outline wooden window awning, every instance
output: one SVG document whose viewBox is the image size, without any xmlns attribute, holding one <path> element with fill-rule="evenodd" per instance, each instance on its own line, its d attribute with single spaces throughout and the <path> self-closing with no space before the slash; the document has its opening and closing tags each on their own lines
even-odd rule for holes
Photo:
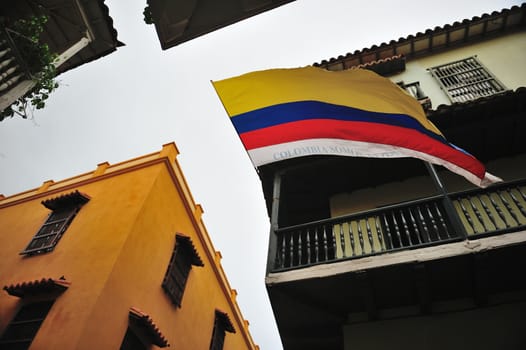
<svg viewBox="0 0 526 350">
<path fill-rule="evenodd" d="M 192 265 L 197 266 L 204 266 L 204 264 L 197 251 L 190 237 L 183 235 L 178 233 L 177 235 L 176 233 L 176 244 L 178 245 L 180 244 L 187 248 L 186 250 L 191 253 L 191 261 Z"/>
<path fill-rule="evenodd" d="M 36 295 L 49 294 L 58 292 L 60 293 L 64 291 L 69 287 L 70 284 L 71 283 L 63 279 L 42 278 L 44 279 L 25 282 L 15 284 L 7 285 L 2 288 L 10 295 L 22 298 L 27 296 Z"/>
<path fill-rule="evenodd" d="M 228 314 L 219 310 L 215 309 L 216 318 L 222 325 L 225 331 L 232 333 L 236 333 L 235 329 Z"/>
<path fill-rule="evenodd" d="M 51 210 L 56 210 L 60 208 L 80 206 L 84 204 L 90 200 L 89 196 L 76 190 L 76 191 L 67 194 L 59 195 L 59 196 L 42 201 L 42 204 L 47 208 Z"/>
<path fill-rule="evenodd" d="M 131 306 L 129 313 L 129 318 L 130 322 L 136 326 L 144 331 L 145 335 L 147 335 L 151 342 L 151 343 L 160 347 L 165 347 L 169 346 L 167 339 L 163 335 L 150 316 L 139 309 Z"/>
</svg>

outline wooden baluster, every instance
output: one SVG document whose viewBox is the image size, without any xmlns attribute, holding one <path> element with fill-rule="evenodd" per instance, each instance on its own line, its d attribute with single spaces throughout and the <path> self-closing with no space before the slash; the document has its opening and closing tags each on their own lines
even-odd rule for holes
<svg viewBox="0 0 526 350">
<path fill-rule="evenodd" d="M 289 247 L 289 256 L 290 262 L 289 266 L 292 267 L 294 266 L 294 232 L 290 232 L 290 237 L 289 242 L 290 246 Z"/>
<path fill-rule="evenodd" d="M 411 236 L 407 222 L 405 218 L 402 210 L 399 211 L 402 222 L 402 225 L 407 238 L 410 246 L 412 246 L 414 245 Z"/>
<path fill-rule="evenodd" d="M 462 211 L 470 226 L 475 234 L 477 233 L 477 230 L 472 219 L 464 205 L 463 202 L 462 198 L 460 198 L 459 197 L 458 202 L 460 205 Z"/>
<path fill-rule="evenodd" d="M 369 222 L 368 218 L 365 218 L 366 228 L 368 239 L 371 249 L 371 253 L 375 253 L 373 237 L 371 228 Z"/>
<path fill-rule="evenodd" d="M 517 188 L 516 188 L 518 192 L 519 192 L 523 199 L 524 200 L 526 201 L 526 194 L 522 191 L 521 187 L 517 186 Z"/>
<path fill-rule="evenodd" d="M 360 221 L 362 220 L 357 220 L 357 228 L 359 240 L 360 245 L 361 249 L 362 255 L 365 254 L 364 244 L 364 240 L 363 239 L 361 226 Z"/>
<path fill-rule="evenodd" d="M 302 245 L 302 241 L 301 236 L 302 238 L 302 232 L 300 231 L 298 231 L 298 243 L 297 241 L 298 247 L 298 266 L 301 266 L 302 264 L 302 249 L 303 249 Z"/>
<path fill-rule="evenodd" d="M 349 235 L 351 247 L 351 256 L 355 256 L 357 255 L 356 250 L 355 242 L 354 238 L 354 234 L 352 230 L 352 228 L 351 221 L 348 222 L 349 231 Z"/>
<path fill-rule="evenodd" d="M 328 253 L 328 243 L 327 236 L 326 232 L 325 225 L 323 225 L 322 235 L 323 241 L 323 248 L 324 254 L 323 261 L 325 261 L 329 260 Z"/>
<path fill-rule="evenodd" d="M 450 234 L 444 219 L 436 202 L 435 201 L 434 206 L 438 216 L 440 225 L 442 226 L 446 234 L 447 238 L 451 238 Z"/>
<path fill-rule="evenodd" d="M 395 211 L 391 212 L 394 226 L 395 228 L 395 232 L 399 242 L 399 246 L 402 247 L 404 246 L 401 236 L 401 234 L 399 226 L 395 216 L 394 212 Z"/>
<path fill-rule="evenodd" d="M 311 263 L 311 259 L 312 249 L 310 241 L 310 233 L 308 227 L 306 230 L 306 236 L 307 260 L 307 264 L 309 264 Z"/>
<path fill-rule="evenodd" d="M 516 223 L 515 226 L 516 226 L 520 225 L 519 219 L 509 203 L 505 198 L 503 194 L 501 192 L 503 191 L 497 191 L 497 193 L 499 197 L 504 204 L 510 215 L 512 216 Z"/>
<path fill-rule="evenodd" d="M 431 240 L 428 228 L 421 210 L 420 206 L 417 206 L 416 209 L 417 210 L 419 223 L 421 224 L 423 230 L 424 236 L 423 234 L 424 242 L 430 242 Z"/>
<path fill-rule="evenodd" d="M 344 258 L 346 257 L 345 240 L 343 227 L 344 223 L 343 222 L 339 224 L 340 228 L 340 244 L 342 252 L 342 258 Z"/>
<path fill-rule="evenodd" d="M 437 238 L 437 241 L 441 240 L 440 231 L 437 225 L 435 218 L 430 209 L 429 204 L 426 203 L 426 209 L 429 219 L 430 217 L 432 227 L 433 227 L 435 233 Z"/>
<path fill-rule="evenodd" d="M 522 215 L 526 217 L 526 211 L 522 204 L 521 203 L 518 199 L 513 193 L 511 189 L 510 188 L 509 193 L 512 199 L 516 205 L 519 209 L 522 214 Z"/>
<path fill-rule="evenodd" d="M 381 228 L 378 215 L 377 217 L 376 215 L 374 219 L 375 220 L 376 232 L 380 247 L 380 251 L 384 251 L 383 234 L 381 230 Z"/>
<path fill-rule="evenodd" d="M 410 214 L 410 219 L 414 229 L 416 238 L 417 238 L 418 244 L 420 244 L 422 243 L 421 234 L 416 222 L 416 221 L 413 215 L 411 208 L 408 208 L 409 216 Z"/>
<path fill-rule="evenodd" d="M 488 232 L 489 230 L 489 229 L 483 219 L 478 209 L 470 196 L 467 196 L 467 201 L 470 203 L 471 207 L 475 214 L 478 220 L 482 225 L 485 232 Z"/>
<path fill-rule="evenodd" d="M 285 233 L 281 233 L 280 241 L 279 258 L 280 258 L 279 265 L 280 268 L 284 268 L 285 266 L 286 247 L 286 244 Z"/>
<path fill-rule="evenodd" d="M 319 242 L 317 228 L 315 228 L 313 234 L 314 232 L 314 254 L 315 252 L 314 259 L 314 263 L 315 263 L 319 261 Z"/>
<path fill-rule="evenodd" d="M 330 245 L 331 243 L 331 250 L 329 251 L 332 251 L 332 259 L 336 259 L 337 258 L 336 253 L 336 237 L 333 230 L 331 229 L 328 234 L 330 235 L 331 240 Z"/>
<path fill-rule="evenodd" d="M 505 224 L 506 228 L 510 227 L 509 223 L 507 222 L 503 212 L 499 205 L 498 205 L 491 195 L 492 194 L 488 194 L 488 197 L 490 200 L 495 209 L 496 209 L 497 213 L 501 219 Z"/>
<path fill-rule="evenodd" d="M 390 249 L 394 247 L 393 244 L 392 238 L 389 226 L 385 213 L 383 214 L 382 215 L 383 219 L 385 228 L 386 228 L 387 242 L 387 249 Z"/>
<path fill-rule="evenodd" d="M 491 211 L 486 204 L 481 196 L 480 198 L 479 196 L 479 200 L 484 210 L 488 216 L 492 224 L 494 225 L 495 229 L 497 229 L 497 224 L 495 219 Z"/>
</svg>

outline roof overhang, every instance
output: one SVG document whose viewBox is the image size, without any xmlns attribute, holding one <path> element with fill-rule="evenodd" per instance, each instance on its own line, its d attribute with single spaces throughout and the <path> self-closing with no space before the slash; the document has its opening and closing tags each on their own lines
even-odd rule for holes
<svg viewBox="0 0 526 350">
<path fill-rule="evenodd" d="M 38 280 L 23 282 L 4 286 L 3 289 L 10 295 L 22 298 L 33 295 L 37 295 L 48 294 L 58 292 L 58 293 L 62 292 L 68 288 L 71 283 L 63 279 L 41 278 L 43 279 Z"/>
<path fill-rule="evenodd" d="M 91 0 L 87 1 L 71 0 L 63 0 L 59 1 L 53 0 L 10 0 L 0 2 L 0 12 L 6 20 L 6 27 L 18 19 L 26 19 L 32 16 L 46 15 L 49 19 L 41 36 L 41 41 L 49 45 L 51 52 L 59 54 L 64 52 L 89 34 L 91 38 L 91 42 L 74 56 L 70 58 L 57 68 L 60 73 L 97 59 L 114 51 L 123 44 L 117 40 L 117 33 L 113 26 L 113 21 L 103 0 Z"/>
<path fill-rule="evenodd" d="M 519 6 L 513 6 L 509 9 L 505 9 L 469 19 L 426 30 L 415 35 L 411 35 L 377 45 L 333 58 L 316 63 L 313 65 L 332 70 L 341 70 L 366 64 L 398 55 L 404 55 L 408 60 L 433 54 L 453 48 L 499 36 L 525 29 L 526 23 L 526 2 Z"/>
<path fill-rule="evenodd" d="M 147 0 L 161 45 L 164 50 L 234 23 L 280 6 L 295 0 L 226 0 L 222 1 L 212 0 L 194 0 L 180 1 L 158 0 Z"/>
</svg>

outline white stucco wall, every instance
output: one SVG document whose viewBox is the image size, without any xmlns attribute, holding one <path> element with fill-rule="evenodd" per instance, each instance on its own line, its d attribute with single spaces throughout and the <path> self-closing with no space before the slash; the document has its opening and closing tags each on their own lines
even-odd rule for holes
<svg viewBox="0 0 526 350">
<path fill-rule="evenodd" d="M 433 110 L 442 104 L 451 104 L 446 94 L 440 89 L 439 85 L 427 69 L 436 66 L 463 59 L 472 56 L 476 56 L 479 60 L 507 89 L 514 90 L 522 86 L 526 86 L 526 31 L 521 31 L 510 35 L 485 41 L 480 43 L 466 46 L 423 58 L 409 60 L 406 65 L 406 70 L 399 74 L 389 77 L 392 81 L 397 82 L 402 80 L 407 84 L 415 81 L 419 81 L 422 88 L 427 95 L 432 100 Z"/>
</svg>

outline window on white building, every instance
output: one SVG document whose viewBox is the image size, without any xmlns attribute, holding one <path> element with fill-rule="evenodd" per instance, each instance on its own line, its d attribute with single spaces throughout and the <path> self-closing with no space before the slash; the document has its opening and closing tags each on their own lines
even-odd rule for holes
<svg viewBox="0 0 526 350">
<path fill-rule="evenodd" d="M 440 85 L 441 89 L 447 94 L 451 102 L 465 102 L 474 100 L 479 98 L 494 95 L 506 91 L 504 85 L 495 78 L 481 63 L 475 56 L 472 56 L 461 60 L 430 68 L 428 69 Z"/>
</svg>

